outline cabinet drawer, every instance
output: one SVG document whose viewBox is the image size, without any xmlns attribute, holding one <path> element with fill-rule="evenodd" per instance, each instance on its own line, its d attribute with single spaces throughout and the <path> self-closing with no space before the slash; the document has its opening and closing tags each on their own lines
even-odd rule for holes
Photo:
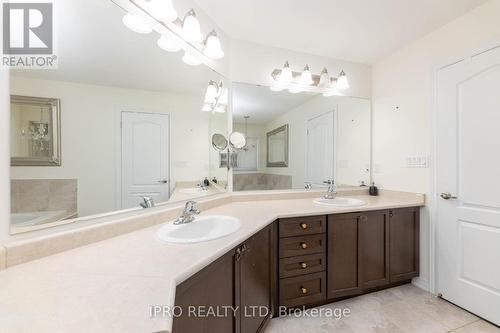
<svg viewBox="0 0 500 333">
<path fill-rule="evenodd" d="M 306 236 L 292 237 L 280 239 L 279 246 L 280 258 L 312 254 L 325 252 L 325 242 L 326 238 L 324 234 L 320 234 L 318 235 Z"/>
<path fill-rule="evenodd" d="M 321 253 L 322 254 L 316 254 L 304 256 L 300 256 L 281 259 L 279 265 L 280 278 L 285 278 L 324 271 L 326 269 L 325 254 Z"/>
<path fill-rule="evenodd" d="M 283 279 L 280 280 L 280 305 L 287 307 L 296 307 L 323 301 L 326 300 L 326 275 L 325 271 L 320 273 L 316 273 Z"/>
<path fill-rule="evenodd" d="M 286 237 L 304 235 L 324 233 L 326 232 L 326 216 L 313 216 L 309 217 L 291 218 L 279 219 L 279 233 L 280 237 Z"/>
</svg>

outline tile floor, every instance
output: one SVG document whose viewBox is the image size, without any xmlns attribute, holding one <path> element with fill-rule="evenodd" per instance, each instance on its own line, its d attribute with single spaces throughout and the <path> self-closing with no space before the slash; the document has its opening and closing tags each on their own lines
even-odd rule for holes
<svg viewBox="0 0 500 333">
<path fill-rule="evenodd" d="M 482 320 L 468 312 L 430 294 L 412 285 L 408 284 L 398 287 L 381 291 L 334 303 L 320 307 L 334 309 L 350 309 L 352 315 L 338 319 L 330 317 L 312 318 L 299 318 L 289 317 L 272 319 L 264 333 L 385 333 L 500 333 L 500 329 Z"/>
</svg>

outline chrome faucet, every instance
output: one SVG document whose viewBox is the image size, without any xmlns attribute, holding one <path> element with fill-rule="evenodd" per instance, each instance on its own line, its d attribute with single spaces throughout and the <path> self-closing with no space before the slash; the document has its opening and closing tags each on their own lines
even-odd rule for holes
<svg viewBox="0 0 500 333">
<path fill-rule="evenodd" d="M 310 182 L 306 182 L 305 185 L 305 189 L 312 189 L 312 184 Z"/>
<path fill-rule="evenodd" d="M 330 180 L 327 182 L 329 185 L 327 191 L 327 193 L 322 197 L 325 199 L 335 199 L 337 192 L 337 187 L 335 184 L 334 180 Z"/>
<path fill-rule="evenodd" d="M 186 202 L 184 210 L 182 216 L 176 219 L 173 223 L 175 225 L 190 223 L 194 221 L 196 215 L 200 214 L 200 210 L 197 207 L 197 203 L 193 201 L 189 201 L 187 202 Z"/>
<path fill-rule="evenodd" d="M 154 207 L 155 205 L 152 197 L 146 196 L 144 197 L 143 198 L 143 202 L 141 203 L 140 204 L 141 207 L 145 209 Z"/>
</svg>

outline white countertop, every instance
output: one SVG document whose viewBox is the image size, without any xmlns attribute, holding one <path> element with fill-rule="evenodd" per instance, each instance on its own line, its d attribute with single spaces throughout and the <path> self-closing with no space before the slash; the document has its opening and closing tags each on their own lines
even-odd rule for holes
<svg viewBox="0 0 500 333">
<path fill-rule="evenodd" d="M 168 317 L 150 318 L 150 307 L 154 305 L 173 306 L 175 297 L 175 286 L 215 260 L 279 217 L 303 216 L 417 206 L 424 205 L 424 197 L 419 195 L 402 197 L 388 196 L 372 197 L 364 195 L 355 197 L 368 201 L 366 206 L 351 208 L 335 208 L 314 204 L 312 198 L 264 201 L 235 202 L 204 211 L 202 215 L 229 215 L 241 219 L 241 228 L 236 233 L 220 239 L 196 244 L 169 244 L 161 242 L 155 237 L 160 225 L 148 228 L 9 268 L 0 272 L 0 333 L 47 332 L 53 333 L 104 332 L 170 332 L 172 322 Z"/>
</svg>

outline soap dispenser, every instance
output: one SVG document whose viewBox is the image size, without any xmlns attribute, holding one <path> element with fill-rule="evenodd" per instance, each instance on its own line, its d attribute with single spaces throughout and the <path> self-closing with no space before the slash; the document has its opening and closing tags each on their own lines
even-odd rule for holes
<svg viewBox="0 0 500 333">
<path fill-rule="evenodd" d="M 205 179 L 203 181 L 204 186 L 206 187 L 210 185 L 210 183 L 207 177 L 205 177 Z"/>
<path fill-rule="evenodd" d="M 375 182 L 372 182 L 371 186 L 369 188 L 369 195 L 374 196 L 378 196 L 378 189 L 376 185 L 375 186 Z"/>
</svg>

